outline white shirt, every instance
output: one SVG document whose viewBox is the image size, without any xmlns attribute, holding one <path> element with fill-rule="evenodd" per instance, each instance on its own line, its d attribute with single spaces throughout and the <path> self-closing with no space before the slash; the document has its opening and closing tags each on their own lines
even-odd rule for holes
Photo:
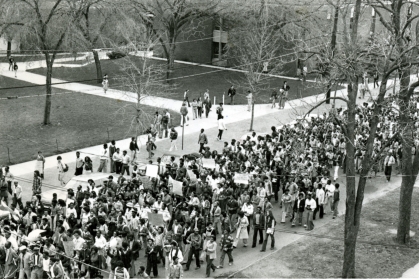
<svg viewBox="0 0 419 279">
<path fill-rule="evenodd" d="M 43 271 L 47 272 L 51 271 L 49 269 L 50 262 L 50 258 L 48 256 L 48 259 L 43 258 L 43 263 L 42 261 L 43 267 Z"/>
<path fill-rule="evenodd" d="M 107 242 L 103 235 L 102 235 L 98 238 L 99 237 L 95 237 L 95 241 L 94 246 L 102 249 L 103 248 L 106 246 Z"/>
<path fill-rule="evenodd" d="M 83 245 L 85 241 L 83 238 L 79 237 L 78 239 L 76 238 L 73 239 L 74 246 L 74 250 L 77 251 L 83 250 L 82 249 Z"/>
<path fill-rule="evenodd" d="M 122 155 L 122 163 L 125 164 L 129 164 L 130 160 L 130 155 L 129 157 L 127 153 L 126 155 Z"/>
<path fill-rule="evenodd" d="M 226 126 L 225 125 L 223 117 L 222 119 L 221 117 L 218 121 L 218 129 L 221 130 L 227 130 Z"/>
<path fill-rule="evenodd" d="M 321 188 L 322 189 L 317 189 L 316 192 L 316 196 L 318 200 L 319 204 L 324 204 L 325 198 L 325 193 L 323 189 Z"/>
<path fill-rule="evenodd" d="M 316 203 L 314 199 L 312 198 L 310 199 L 306 199 L 305 204 L 306 208 L 308 206 L 310 206 L 310 210 L 313 211 L 314 211 L 316 207 Z"/>
<path fill-rule="evenodd" d="M 7 240 L 8 241 L 11 243 L 12 248 L 16 251 L 18 251 L 18 244 L 15 238 L 14 236 L 13 238 L 12 234 Z"/>
<path fill-rule="evenodd" d="M 116 162 L 122 162 L 122 157 L 123 157 L 121 153 L 119 153 L 115 152 L 112 157 L 113 161 Z"/>
<path fill-rule="evenodd" d="M 72 213 L 73 213 L 75 218 L 77 218 L 77 212 L 75 208 L 73 206 L 72 210 L 71 208 L 67 208 L 66 211 L 66 218 L 69 218 L 71 214 Z"/>
<path fill-rule="evenodd" d="M 102 151 L 100 159 L 102 160 L 106 160 L 108 157 L 108 150 L 107 149 L 103 149 L 103 151 Z"/>
<path fill-rule="evenodd" d="M 328 185 L 326 185 L 326 189 L 328 192 L 327 196 L 329 196 L 327 197 L 333 196 L 335 190 L 335 186 L 332 184 Z"/>
<path fill-rule="evenodd" d="M 241 209 L 246 215 L 247 216 L 252 215 L 254 210 L 254 208 L 252 204 L 250 202 L 247 206 L 246 202 L 245 205 L 244 203 Z"/>
<path fill-rule="evenodd" d="M 14 194 L 16 194 L 16 198 L 18 199 L 22 198 L 22 186 L 18 184 L 17 186 L 16 184 L 14 191 L 13 190 Z"/>
</svg>

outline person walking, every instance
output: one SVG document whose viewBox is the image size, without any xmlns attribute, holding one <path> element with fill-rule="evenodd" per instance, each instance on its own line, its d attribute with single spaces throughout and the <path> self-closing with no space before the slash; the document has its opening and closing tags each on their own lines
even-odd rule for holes
<svg viewBox="0 0 419 279">
<path fill-rule="evenodd" d="M 9 71 L 13 71 L 14 61 L 14 59 L 11 55 L 9 58 Z"/>
<path fill-rule="evenodd" d="M 127 175 L 130 175 L 129 169 L 129 165 L 131 160 L 130 156 L 128 155 L 126 150 L 123 151 L 122 160 L 122 164 L 121 175 L 125 175 L 124 174 L 126 170 Z"/>
<path fill-rule="evenodd" d="M 174 129 L 176 128 L 172 128 L 170 133 L 170 137 L 171 143 L 169 151 L 170 152 L 174 150 L 178 150 L 177 148 L 176 141 L 177 143 L 178 134 L 176 130 Z"/>
<path fill-rule="evenodd" d="M 78 150 L 76 153 L 76 164 L 75 171 L 74 175 L 76 176 L 84 174 L 83 173 L 83 168 L 84 164 L 85 164 L 83 159 L 81 158 L 80 157 L 80 153 Z"/>
<path fill-rule="evenodd" d="M 102 155 L 101 153 L 100 159 L 100 163 L 97 171 L 106 173 L 107 172 L 107 168 L 108 152 L 108 145 L 105 143 L 103 146 Z"/>
<path fill-rule="evenodd" d="M 247 96 L 246 96 L 248 104 L 248 108 L 247 111 L 251 111 L 253 99 L 253 95 L 249 89 L 248 94 Z"/>
<path fill-rule="evenodd" d="M 310 192 L 307 193 L 307 198 L 305 202 L 306 209 L 307 213 L 307 219 L 306 223 L 307 225 L 306 230 L 310 230 L 309 231 L 314 229 L 314 225 L 313 220 L 314 212 L 316 208 L 316 202 L 312 197 L 312 193 Z"/>
<path fill-rule="evenodd" d="M 249 226 L 249 221 L 247 217 L 245 216 L 243 212 L 239 212 L 239 217 L 237 225 L 237 230 L 236 235 L 233 244 L 234 249 L 237 245 L 240 238 L 243 242 L 243 246 L 246 247 L 249 245 L 247 244 L 249 236 L 247 227 Z M 225 212 L 222 213 L 225 214 Z"/>
<path fill-rule="evenodd" d="M 194 233 L 190 234 L 187 238 L 186 243 L 190 245 L 190 249 L 187 262 L 186 265 L 185 271 L 188 271 L 191 263 L 192 261 L 192 256 L 196 257 L 195 258 L 196 264 L 196 268 L 194 269 L 199 269 L 200 265 L 199 252 L 201 248 L 202 238 L 199 232 L 199 231 L 198 227 L 194 228 Z"/>
<path fill-rule="evenodd" d="M 207 144 L 208 144 L 208 140 L 206 134 L 204 133 L 204 129 L 201 129 L 201 132 L 198 139 L 198 144 L 200 145 L 199 152 L 200 153 L 205 150 L 204 145 Z"/>
<path fill-rule="evenodd" d="M 44 173 L 45 157 L 43 156 L 42 151 L 38 151 L 37 157 L 36 161 L 35 170 L 38 170 L 43 180 L 44 176 Z"/>
<path fill-rule="evenodd" d="M 185 126 L 183 125 L 188 126 L 188 109 L 186 105 L 186 102 L 184 102 L 183 101 L 182 106 L 180 110 L 181 117 L 181 121 L 180 126 L 182 127 Z"/>
<path fill-rule="evenodd" d="M 198 103 L 196 99 L 193 99 L 191 106 L 192 108 L 193 120 L 197 119 L 198 117 Z"/>
<path fill-rule="evenodd" d="M 198 117 L 201 118 L 202 118 L 203 103 L 201 99 L 201 97 L 199 97 L 197 101 Z"/>
<path fill-rule="evenodd" d="M 224 117 L 221 115 L 218 120 L 218 129 L 219 131 L 217 136 L 217 140 L 220 141 L 222 140 L 222 135 L 225 129 L 226 131 L 227 129 L 224 122 Z"/>
<path fill-rule="evenodd" d="M 170 113 L 168 117 L 167 112 L 167 111 L 162 115 L 161 124 L 161 131 L 160 138 L 165 137 L 163 138 L 167 138 L 168 136 L 168 127 L 170 119 Z"/>
<path fill-rule="evenodd" d="M 220 247 L 221 253 L 219 265 L 217 267 L 218 269 L 223 268 L 224 263 L 225 255 L 227 255 L 229 259 L 229 266 L 233 265 L 234 260 L 232 254 L 233 248 L 233 244 L 234 238 L 230 235 L 230 231 L 227 227 L 224 231 L 220 241 Z"/>
<path fill-rule="evenodd" d="M 116 171 L 115 163 L 113 159 L 113 156 L 116 151 L 115 140 L 113 140 L 112 139 L 111 144 L 109 147 L 109 151 L 110 167 L 110 172 L 113 173 Z"/>
<path fill-rule="evenodd" d="M 15 78 L 17 78 L 17 76 L 18 66 L 16 62 L 14 62 L 13 69 L 15 73 Z"/>
<path fill-rule="evenodd" d="M 106 73 L 103 77 L 102 84 L 105 95 L 106 94 L 109 87 L 108 75 Z"/>
<path fill-rule="evenodd" d="M 207 119 L 209 114 L 209 113 L 211 110 L 212 104 L 209 98 L 204 98 L 203 104 L 203 108 L 205 108 L 205 113 Z"/>
<path fill-rule="evenodd" d="M 270 98 L 272 102 L 272 104 L 271 108 L 275 108 L 276 106 L 277 93 L 274 89 L 271 94 L 271 97 Z"/>
<path fill-rule="evenodd" d="M 282 109 L 280 108 L 284 109 L 286 102 L 288 98 L 288 94 L 290 89 L 290 87 L 287 83 L 287 81 L 284 81 L 284 83 L 281 89 L 283 90 L 282 94 L 281 103 L 279 108 Z"/>
<path fill-rule="evenodd" d="M 269 209 L 266 217 L 266 234 L 265 239 L 262 246 L 261 252 L 265 252 L 268 240 L 268 238 L 271 238 L 271 250 L 274 250 L 275 246 L 275 239 L 274 235 L 276 223 L 276 221 L 274 217 L 271 209 Z"/>
<path fill-rule="evenodd" d="M 132 137 L 131 140 L 129 147 L 131 158 L 131 162 L 135 162 L 136 156 L 137 151 L 139 151 L 139 149 L 136 138 L 134 137 Z"/>
<path fill-rule="evenodd" d="M 253 216 L 253 230 L 254 228 L 253 237 L 252 248 L 256 247 L 257 237 L 258 233 L 259 235 L 259 244 L 262 244 L 263 242 L 263 233 L 265 226 L 265 217 L 261 210 L 261 208 L 262 207 L 258 206 L 256 212 Z"/>
<path fill-rule="evenodd" d="M 391 152 L 388 152 L 388 153 L 384 160 L 384 173 L 386 177 L 387 182 L 390 182 L 390 180 L 392 172 L 392 165 L 396 164 L 395 163 L 395 159 Z"/>
<path fill-rule="evenodd" d="M 116 148 L 116 149 L 115 153 L 114 153 L 112 158 L 115 165 L 115 170 L 116 174 L 120 174 L 120 173 L 122 169 L 122 155 L 119 148 Z"/>
<path fill-rule="evenodd" d="M 68 166 L 62 161 L 62 157 L 58 155 L 57 160 L 58 177 L 58 181 L 59 181 L 61 186 L 64 186 L 65 184 L 64 180 L 65 174 L 68 170 Z"/>
<path fill-rule="evenodd" d="M 235 103 L 234 104 L 234 99 L 236 94 L 236 90 L 232 84 L 228 91 L 228 95 L 230 98 L 230 105 L 234 105 Z"/>
<path fill-rule="evenodd" d="M 215 265 L 212 263 L 216 260 L 216 256 L 217 244 L 215 241 L 215 237 L 214 235 L 210 235 L 209 237 L 209 241 L 206 242 L 205 253 L 206 251 L 206 264 L 207 262 L 206 271 L 206 277 L 210 277 L 210 274 L 211 268 L 214 273 L 216 268 Z"/>
</svg>

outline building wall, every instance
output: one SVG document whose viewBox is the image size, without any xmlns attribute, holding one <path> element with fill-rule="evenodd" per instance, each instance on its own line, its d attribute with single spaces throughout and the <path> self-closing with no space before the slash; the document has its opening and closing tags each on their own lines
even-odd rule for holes
<svg viewBox="0 0 419 279">
<path fill-rule="evenodd" d="M 0 37 L 0 53 L 7 53 L 7 41 L 4 37 Z M 18 51 L 20 50 L 19 43 L 17 41 L 13 40 L 12 39 L 12 43 L 11 48 L 12 52 Z"/>
<path fill-rule="evenodd" d="M 177 40 L 176 48 L 175 53 L 175 59 L 185 61 L 206 64 L 212 64 L 212 59 L 213 45 L 212 41 L 213 27 L 213 23 L 211 19 L 201 22 L 197 31 L 190 31 L 182 32 L 179 36 Z M 162 47 L 159 45 L 154 48 L 154 56 L 161 57 L 166 57 Z M 185 30 L 188 30 L 187 26 Z"/>
</svg>

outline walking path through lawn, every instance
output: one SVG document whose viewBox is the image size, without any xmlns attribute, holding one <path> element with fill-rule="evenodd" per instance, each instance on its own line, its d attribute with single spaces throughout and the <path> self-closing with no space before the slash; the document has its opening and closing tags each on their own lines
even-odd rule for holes
<svg viewBox="0 0 419 279">
<path fill-rule="evenodd" d="M 324 98 L 323 96 L 313 96 L 288 103 L 285 110 L 271 109 L 269 104 L 255 105 L 255 118 L 254 129 L 258 132 L 265 132 L 270 130 L 270 126 L 288 123 L 307 111 L 307 105 L 316 103 Z M 217 271 L 213 276 L 220 276 L 220 274 L 234 274 L 253 265 L 302 237 L 301 235 L 277 232 L 276 236 L 277 242 L 275 251 L 264 254 L 259 253 L 259 247 L 255 249 L 239 247 L 234 251 L 235 262 L 233 266 L 229 266 Z M 190 121 L 190 125 L 185 127 L 185 153 L 196 152 L 198 148 L 197 140 L 200 128 L 205 128 L 210 142 L 209 145 L 212 150 L 221 150 L 222 142 L 215 141 L 217 130 L 217 119 L 213 109 L 209 118 Z M 246 106 L 225 106 L 226 125 L 228 129 L 225 133 L 223 141 L 230 141 L 233 137 L 237 139 L 247 132 L 251 115 Z M 57 88 L 110 98 L 132 102 L 136 102 L 135 93 L 111 90 L 105 95 L 100 87 L 76 83 L 52 85 Z M 25 190 L 24 200 L 29 200 L 32 175 L 35 165 L 34 161 L 28 162 L 11 166 L 11 171 L 21 183 Z M 384 195 L 389 191 L 400 186 L 400 177 L 395 177 L 391 183 L 380 183 L 384 178 L 376 178 L 367 187 L 365 202 Z M 57 188 L 56 156 L 46 157 L 44 188 L 45 192 L 49 188 Z M 165 108 L 178 109 L 181 105 L 181 101 L 162 98 L 149 97 L 144 100 L 144 104 Z M 18 79 L 37 84 L 45 84 L 45 76 L 26 72 L 18 72 Z M 74 169 L 75 152 L 69 152 L 60 155 L 69 166 L 70 170 L 67 175 L 69 180 Z M 157 140 L 157 148 L 155 158 L 168 152 L 170 144 L 168 139 Z M 83 156 L 90 154 L 99 155 L 103 147 L 99 145 L 80 150 Z M 142 161 L 146 162 L 145 137 L 138 138 L 141 145 L 140 156 Z M 186 272 L 184 277 L 195 278 L 202 277 L 204 271 L 202 267 L 200 270 Z M 1 75 L 15 77 L 12 72 L 7 71 L 7 63 L 0 64 Z M 326 225 L 331 220 L 329 214 L 328 217 L 321 220 L 316 220 L 316 228 Z M 130 139 L 117 141 L 117 145 L 123 149 L 128 148 Z M 314 112 L 320 114 L 328 110 L 331 106 L 323 105 Z M 339 180 L 342 186 L 343 201 L 345 198 L 345 187 L 344 178 L 342 175 Z M 182 134 L 181 127 L 176 127 L 179 134 L 178 145 L 180 149 Z M 94 163 L 94 169 L 96 169 L 99 161 L 97 156 L 92 156 Z M 337 96 L 346 96 L 346 90 L 338 90 Z M 280 216 L 280 209 L 275 205 L 275 216 Z M 343 106 L 343 102 L 337 100 L 336 107 Z M 340 212 L 344 212 L 344 203 L 340 203 Z M 63 80 L 53 79 L 53 83 L 64 82 Z M 303 228 L 296 228 L 295 231 L 303 231 Z M 278 224 L 279 229 L 285 226 Z M 160 268 L 161 276 L 164 271 Z M 365 101 L 358 99 L 359 102 Z M 175 153 L 183 153 L 179 151 Z"/>
</svg>

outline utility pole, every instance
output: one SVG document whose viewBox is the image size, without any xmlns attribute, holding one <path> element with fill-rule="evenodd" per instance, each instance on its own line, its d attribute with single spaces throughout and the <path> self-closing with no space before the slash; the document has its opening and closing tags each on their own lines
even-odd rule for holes
<svg viewBox="0 0 419 279">
<path fill-rule="evenodd" d="M 335 52 L 337 37 L 337 33 L 339 14 L 339 3 L 337 3 L 337 4 L 335 7 L 333 20 L 333 24 L 331 38 L 331 49 L 332 55 L 331 53 L 332 59 L 333 59 Z M 331 82 L 329 81 L 327 86 L 326 99 L 326 104 L 330 104 L 331 90 Z"/>
</svg>

